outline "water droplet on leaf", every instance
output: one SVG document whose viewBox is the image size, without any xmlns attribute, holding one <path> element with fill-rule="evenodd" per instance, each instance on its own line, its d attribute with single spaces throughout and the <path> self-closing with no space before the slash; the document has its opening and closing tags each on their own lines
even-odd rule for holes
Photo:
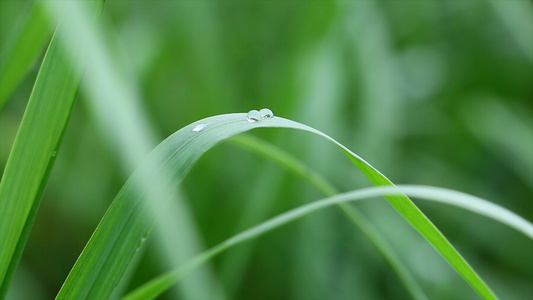
<svg viewBox="0 0 533 300">
<path fill-rule="evenodd" d="M 264 108 L 260 110 L 260 114 L 262 118 L 273 118 L 274 116 L 273 112 L 269 109 L 268 108 Z"/>
<path fill-rule="evenodd" d="M 261 115 L 259 111 L 255 110 L 250 110 L 252 111 L 249 111 L 246 117 L 249 122 L 257 122 L 261 120 Z"/>
<path fill-rule="evenodd" d="M 207 124 L 199 124 L 195 126 L 192 130 L 193 132 L 197 132 L 201 131 L 207 127 Z"/>
</svg>

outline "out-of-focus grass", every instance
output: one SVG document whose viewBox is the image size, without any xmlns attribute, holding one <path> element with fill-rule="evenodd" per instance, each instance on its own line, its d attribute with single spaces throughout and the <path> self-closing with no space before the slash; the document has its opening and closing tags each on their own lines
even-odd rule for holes
<svg viewBox="0 0 533 300">
<path fill-rule="evenodd" d="M 158 136 L 166 136 L 188 123 L 209 115 L 269 107 L 278 115 L 290 117 L 326 131 L 363 156 L 395 182 L 436 185 L 451 188 L 488 198 L 533 220 L 532 190 L 526 175 L 533 172 L 523 161 L 533 156 L 531 104 L 533 70 L 526 49 L 531 49 L 531 5 L 528 1 L 509 0 L 526 8 L 517 12 L 489 1 L 404 1 L 370 4 L 345 2 L 333 3 L 228 2 L 218 3 L 208 1 L 132 2 L 108 1 L 103 17 L 107 45 L 115 51 L 115 62 L 124 72 L 119 75 L 136 81 L 143 106 Z M 28 286 L 28 280 L 35 280 L 46 299 L 54 296 L 101 216 L 127 178 L 91 116 L 83 94 L 74 111 L 23 258 L 21 272 L 15 275 L 15 287 Z M 347 232 L 347 224 L 332 211 L 310 216 L 310 220 L 260 238 L 236 292 L 237 298 L 300 298 L 308 293 L 344 297 L 389 298 L 406 296 L 403 288 L 364 238 Z M 298 179 L 252 155 L 221 144 L 200 161 L 183 184 L 207 247 L 231 235 L 246 203 L 258 200 L 271 202 L 268 217 L 320 196 L 315 191 L 308 191 L 302 199 L 295 194 L 307 188 Z M 504 228 L 477 217 L 422 203 L 424 210 L 470 261 L 482 267 L 488 283 L 503 298 L 532 295 L 533 263 L 529 254 L 530 242 Z M 377 203 L 359 203 L 359 207 L 388 238 L 431 297 L 472 297 L 470 289 L 448 269 L 402 221 Z M 300 154 L 305 147 L 312 150 L 301 158 L 345 191 L 366 183 L 342 164 L 342 154 L 329 152 L 325 146 L 294 133 L 271 131 L 257 134 L 269 140 L 283 140 L 289 152 Z M 10 97 L 0 116 L 0 167 L 3 172 L 15 133 L 38 70 L 33 68 Z M 0 55 L 20 23 L 25 1 L 0 1 Z M 156 262 L 155 242 L 151 244 L 130 285 L 134 286 L 168 268 Z M 374 123 L 391 115 L 379 102 L 391 99 L 396 118 L 385 122 L 379 132 L 372 132 Z M 255 193 L 253 182 L 268 179 L 279 182 Z M 488 97 L 496 110 L 484 110 Z M 298 247 L 306 237 L 313 247 Z M 218 273 L 223 257 L 214 261 Z M 321 156 L 328 156 L 328 164 L 322 163 Z M 392 226 L 398 231 L 388 234 Z"/>
<path fill-rule="evenodd" d="M 33 63 L 42 51 L 47 41 L 49 41 L 52 32 L 49 26 L 49 22 L 40 5 L 33 4 L 29 9 L 28 13 L 23 15 L 23 19 L 15 32 L 3 49 L 2 53 L 0 69 L 0 78 L 2 78 L 2 83 L 0 86 L 0 111 L 11 94 Z"/>
</svg>

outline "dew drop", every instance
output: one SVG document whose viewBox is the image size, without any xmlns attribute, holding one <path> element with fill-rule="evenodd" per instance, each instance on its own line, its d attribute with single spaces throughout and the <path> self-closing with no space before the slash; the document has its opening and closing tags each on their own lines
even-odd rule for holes
<svg viewBox="0 0 533 300">
<path fill-rule="evenodd" d="M 51 155 L 52 157 L 56 157 L 57 156 L 57 152 L 58 151 L 54 150 Z"/>
<path fill-rule="evenodd" d="M 255 110 L 250 110 L 252 111 L 249 111 L 246 117 L 249 122 L 257 122 L 261 120 L 261 113 L 259 111 Z"/>
<path fill-rule="evenodd" d="M 193 132 L 197 132 L 201 131 L 207 127 L 207 124 L 202 124 L 204 123 L 200 124 L 199 124 L 195 126 L 192 130 Z"/>
<path fill-rule="evenodd" d="M 260 110 L 260 114 L 262 118 L 273 118 L 274 116 L 273 112 L 269 109 L 268 108 L 264 108 Z"/>
</svg>

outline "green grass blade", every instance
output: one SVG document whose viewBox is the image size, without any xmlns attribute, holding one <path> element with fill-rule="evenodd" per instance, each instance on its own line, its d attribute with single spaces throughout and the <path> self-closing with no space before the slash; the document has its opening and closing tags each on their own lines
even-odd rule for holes
<svg viewBox="0 0 533 300">
<path fill-rule="evenodd" d="M 125 268 L 133 256 L 139 244 L 148 233 L 153 223 L 147 215 L 142 199 L 142 194 L 136 191 L 137 177 L 141 179 L 146 167 L 141 166 L 130 178 L 110 207 L 59 294 L 59 298 L 73 297 L 71 298 L 81 298 L 70 292 L 77 292 L 76 281 L 97 280 L 110 283 L 111 288 L 117 283 Z M 323 137 L 338 145 L 370 180 L 374 185 L 393 185 L 390 181 L 366 162 L 341 144 L 325 134 L 308 126 L 289 120 L 277 117 L 256 122 L 249 122 L 245 114 L 240 113 L 210 117 L 191 124 L 181 129 L 162 142 L 149 156 L 144 166 L 151 166 L 166 158 L 162 167 L 174 177 L 180 180 L 204 152 L 220 141 L 237 134 L 254 128 L 265 127 L 292 128 L 311 132 Z M 419 231 L 455 269 L 479 294 L 488 299 L 497 299 L 477 274 L 419 209 L 405 196 L 388 196 L 387 199 L 413 227 Z M 96 269 L 87 274 L 83 271 L 85 266 Z M 102 240 L 112 246 L 103 246 L 98 240 Z M 201 125 L 202 130 L 192 131 L 197 125 Z M 86 295 L 86 290 L 80 296 Z M 104 269 L 105 273 L 99 274 Z"/>
<path fill-rule="evenodd" d="M 137 172 L 129 189 L 124 189 L 117 199 L 128 199 L 123 204 L 129 208 L 111 207 L 84 250 L 60 290 L 58 298 L 85 298 L 108 299 L 121 279 L 138 247 L 142 244 L 142 238 L 152 226 L 155 211 L 161 211 L 157 220 L 167 226 L 155 226 L 154 235 L 158 244 L 157 248 L 167 267 L 172 268 L 179 266 L 202 250 L 202 240 L 195 222 L 195 217 L 190 211 L 188 204 L 174 187 L 165 185 L 167 179 L 172 177 L 157 169 L 159 161 L 145 164 L 142 172 Z M 118 58 L 105 39 L 107 26 L 100 26 L 90 18 L 87 12 L 86 1 L 67 1 L 63 2 L 47 1 L 45 5 L 51 17 L 67 25 L 60 36 L 64 46 L 76 67 L 83 72 L 82 90 L 86 95 L 88 107 L 111 147 L 118 152 L 117 158 L 124 173 L 129 174 L 156 144 L 157 138 L 156 131 L 147 117 L 131 73 L 125 76 L 124 70 L 132 70 L 121 63 L 127 63 Z M 184 299 L 224 299 L 224 293 L 208 266 L 204 266 L 180 284 L 179 291 Z M 140 205 L 130 198 L 127 193 L 135 194 L 137 200 L 149 200 Z M 159 209 L 163 202 L 166 206 L 163 210 Z"/>
<path fill-rule="evenodd" d="M 0 187 L 0 298 L 5 297 L 12 277 L 21 255 L 35 217 L 40 200 L 70 116 L 79 83 L 79 75 L 74 71 L 54 36 L 49 46 L 38 75 L 4 172 Z"/>
<path fill-rule="evenodd" d="M 464 208 L 493 219 L 519 231 L 533 240 L 533 224 L 506 209 L 480 198 L 459 192 L 441 188 L 422 186 L 414 186 L 402 185 L 397 187 L 393 186 L 368 188 L 336 195 L 328 198 L 310 203 L 291 210 L 268 220 L 228 239 L 214 247 L 198 255 L 192 260 L 180 268 L 156 278 L 125 296 L 122 300 L 153 299 L 198 266 L 219 254 L 225 250 L 266 233 L 305 216 L 313 212 L 338 204 L 366 199 L 377 196 L 403 196 L 407 195 L 427 200 L 435 201 Z"/>
<path fill-rule="evenodd" d="M 5 103 L 20 81 L 40 54 L 44 49 L 51 36 L 52 32 L 47 19 L 38 3 L 34 3 L 22 23 L 22 25 L 11 43 L 4 49 L 0 62 L 0 77 L 2 81 L 0 85 L 0 112 Z"/>
<path fill-rule="evenodd" d="M 9 283 L 6 273 L 9 265 L 18 263 L 12 259 L 16 255 L 15 248 L 20 251 L 25 241 L 20 239 L 26 222 L 31 222 L 30 210 L 40 199 L 51 166 L 56 155 L 64 129 L 68 121 L 79 81 L 77 76 L 65 60 L 63 54 L 53 38 L 44 60 L 9 158 L 6 167 L 2 182 L 0 184 L 0 280 L 2 284 L 2 291 L 6 290 Z"/>
<path fill-rule="evenodd" d="M 58 295 L 58 299 L 92 297 L 101 298 L 109 295 L 119 281 L 121 276 L 154 222 L 150 216 L 146 202 L 142 199 L 144 191 L 137 190 L 139 181 L 143 174 L 159 162 L 164 161 L 162 168 L 172 177 L 181 180 L 203 153 L 222 140 L 254 128 L 267 127 L 292 128 L 311 132 L 319 135 L 337 144 L 375 185 L 392 185 L 390 181 L 366 162 L 342 145 L 320 131 L 293 121 L 277 117 L 256 122 L 249 122 L 244 113 L 215 116 L 198 121 L 179 130 L 156 147 L 141 167 L 136 170 L 119 193 L 102 220 Z M 443 256 L 482 296 L 488 299 L 497 299 L 476 273 L 434 226 L 407 197 L 395 195 L 386 198 Z M 99 284 L 90 285 L 98 280 Z M 150 201 L 158 201 L 155 197 Z M 192 130 L 199 127 L 202 130 Z"/>
<path fill-rule="evenodd" d="M 429 241 L 432 245 L 447 261 L 480 295 L 486 299 L 498 299 L 478 275 L 442 234 L 416 206 L 407 196 L 387 196 L 386 199 L 425 239 Z M 347 148 L 329 136 L 319 131 L 308 126 L 284 119 L 279 119 L 280 122 L 279 127 L 288 127 L 308 131 L 319 135 L 327 139 L 336 144 L 372 183 L 376 186 L 393 186 L 392 182 L 367 162 Z"/>
<path fill-rule="evenodd" d="M 361 230 L 376 248 L 404 285 L 409 293 L 416 299 L 427 299 L 426 295 L 415 279 L 397 255 L 392 247 L 369 220 L 356 208 L 344 203 L 339 203 L 338 207 L 354 225 Z M 250 135 L 239 135 L 230 139 L 230 141 L 256 152 L 277 162 L 289 170 L 305 179 L 326 196 L 334 196 L 340 192 L 321 175 L 311 169 L 306 165 L 295 157 L 285 152 L 272 144 Z"/>
</svg>

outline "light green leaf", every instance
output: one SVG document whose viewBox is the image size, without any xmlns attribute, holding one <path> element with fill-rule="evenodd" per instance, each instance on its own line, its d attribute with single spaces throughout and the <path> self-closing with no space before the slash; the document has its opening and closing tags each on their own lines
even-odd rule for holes
<svg viewBox="0 0 533 300">
<path fill-rule="evenodd" d="M 54 36 L 51 42 L 43 61 L 6 166 L 0 186 L 0 298 L 4 298 L 17 265 L 34 220 L 40 200 L 70 116 L 79 83 L 79 75 L 74 71 Z"/>
<path fill-rule="evenodd" d="M 154 221 L 148 217 L 146 201 L 141 201 L 145 191 L 139 191 L 138 180 L 146 170 L 152 170 L 154 164 L 166 159 L 161 167 L 175 178 L 181 180 L 203 153 L 208 150 L 220 141 L 237 134 L 254 128 L 267 127 L 290 128 L 308 131 L 323 137 L 339 146 L 374 185 L 393 185 L 390 181 L 364 160 L 330 137 L 315 129 L 293 121 L 277 117 L 263 119 L 257 122 L 248 121 L 245 114 L 239 113 L 211 117 L 196 122 L 181 129 L 162 142 L 149 156 L 142 166 L 136 170 L 116 197 L 76 264 L 57 298 L 83 298 L 87 297 L 104 298 L 112 292 L 143 239 L 148 233 Z M 406 196 L 395 195 L 385 197 L 399 213 L 434 246 L 437 250 L 478 293 L 487 299 L 497 299 L 491 291 L 476 273 L 438 230 Z M 149 201 L 159 201 L 155 197 Z"/>
<path fill-rule="evenodd" d="M 310 203 L 291 210 L 268 220 L 228 239 L 214 247 L 200 254 L 179 269 L 160 276 L 137 289 L 125 296 L 123 300 L 141 300 L 153 299 L 179 280 L 204 262 L 212 258 L 218 254 L 232 247 L 259 236 L 272 230 L 303 217 L 309 214 L 331 206 L 378 196 L 410 196 L 457 206 L 491 218 L 517 230 L 533 240 L 533 225 L 519 216 L 499 206 L 477 197 L 447 189 L 423 186 L 414 186 L 402 185 L 397 187 L 393 186 L 368 188 L 336 195 L 328 198 Z M 495 295 L 484 295 L 486 299 Z"/>
<path fill-rule="evenodd" d="M 2 284 L 2 291 L 5 292 L 9 283 L 9 277 L 13 272 L 23 247 L 41 197 L 50 170 L 54 161 L 64 129 L 68 121 L 79 82 L 79 78 L 65 60 L 62 52 L 57 46 L 57 42 L 53 40 L 44 60 L 10 155 L 6 167 L 0 187 L 0 280 Z"/>
</svg>

